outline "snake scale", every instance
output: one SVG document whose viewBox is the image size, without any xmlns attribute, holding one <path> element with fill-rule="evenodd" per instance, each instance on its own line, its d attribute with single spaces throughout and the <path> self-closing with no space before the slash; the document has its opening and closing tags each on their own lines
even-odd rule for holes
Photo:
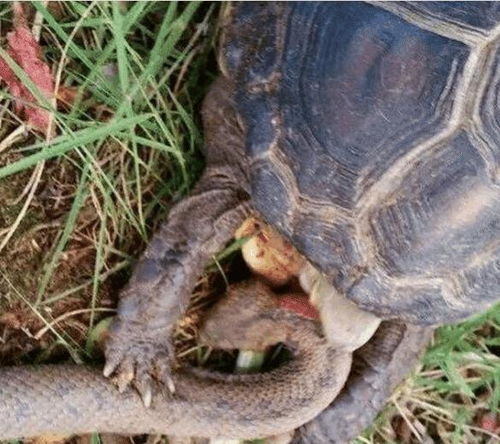
<svg viewBox="0 0 500 444">
<path fill-rule="evenodd" d="M 174 396 L 159 390 L 150 408 L 145 408 L 138 392 L 131 390 L 121 393 L 96 369 L 67 365 L 48 365 L 36 367 L 5 367 L 0 370 L 0 440 L 49 434 L 65 435 L 97 432 L 132 434 L 155 433 L 184 436 L 256 438 L 289 431 L 312 419 L 332 402 L 342 387 L 348 375 L 352 356 L 329 347 L 315 322 L 298 318 L 296 314 L 280 309 L 265 286 L 257 282 L 233 287 L 228 296 L 208 316 L 205 329 L 212 337 L 219 334 L 216 325 L 222 326 L 223 332 L 214 342 L 228 341 L 230 346 L 250 346 L 249 342 L 266 332 L 269 339 L 287 344 L 294 352 L 294 358 L 284 365 L 265 373 L 242 375 L 223 374 L 195 368 L 186 368 L 173 373 L 176 390 Z M 216 322 L 219 317 L 225 322 Z"/>
</svg>

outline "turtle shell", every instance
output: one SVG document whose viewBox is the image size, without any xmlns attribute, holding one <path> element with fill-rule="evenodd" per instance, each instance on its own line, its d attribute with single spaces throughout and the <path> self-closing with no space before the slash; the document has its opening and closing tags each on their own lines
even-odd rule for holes
<svg viewBox="0 0 500 444">
<path fill-rule="evenodd" d="M 500 86 L 500 3 L 425 3 L 413 4 L 383 3 L 272 2 L 263 4 L 243 3 L 231 7 L 225 31 L 222 60 L 223 70 L 236 84 L 236 105 L 246 132 L 246 148 L 249 159 L 252 194 L 257 211 L 286 237 L 350 299 L 383 318 L 396 318 L 420 324 L 433 324 L 461 319 L 494 303 L 500 296 Z"/>
</svg>

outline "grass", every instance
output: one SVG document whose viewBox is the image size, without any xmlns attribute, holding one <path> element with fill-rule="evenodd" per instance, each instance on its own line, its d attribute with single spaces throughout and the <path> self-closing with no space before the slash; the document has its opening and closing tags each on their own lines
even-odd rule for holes
<svg viewBox="0 0 500 444">
<path fill-rule="evenodd" d="M 83 352 L 74 345 L 87 335 L 95 323 L 97 306 L 113 306 L 117 296 L 111 293 L 126 278 L 130 265 L 169 206 L 189 189 L 202 167 L 199 151 L 202 141 L 196 111 L 215 70 L 205 72 L 212 53 L 217 8 L 213 4 L 141 3 L 129 4 L 92 2 L 46 3 L 31 3 L 31 15 L 37 14 L 43 18 L 41 41 L 45 56 L 55 75 L 58 95 L 71 97 L 71 104 L 60 103 L 53 111 L 57 135 L 50 143 L 35 133 L 27 132 L 12 109 L 9 91 L 2 90 L 1 126 L 0 135 L 4 140 L 13 134 L 18 135 L 4 148 L 0 162 L 1 220 L 0 259 L 5 276 L 1 283 L 5 299 L 15 306 L 22 296 L 31 303 L 29 311 L 48 325 L 70 306 L 74 309 L 89 308 L 87 326 L 81 326 L 81 335 L 73 342 L 63 322 L 54 327 L 65 340 L 60 342 L 74 357 Z M 0 4 L 2 39 L 11 27 L 11 4 Z"/>
<path fill-rule="evenodd" d="M 215 56 L 219 4 L 127 2 L 30 2 L 30 18 L 42 19 L 41 45 L 55 76 L 59 99 L 57 106 L 42 104 L 53 111 L 57 136 L 50 142 L 26 129 L 12 106 L 12 98 L 6 89 L 0 90 L 0 360 L 3 364 L 68 359 L 80 362 L 90 360 L 100 320 L 109 316 L 116 303 L 118 290 L 127 280 L 132 264 L 171 205 L 187 193 L 203 167 L 200 151 L 202 140 L 198 106 L 216 73 Z M 415 376 L 401 386 L 373 427 L 358 439 L 357 443 L 423 442 L 466 443 L 497 442 L 493 432 L 480 431 L 489 415 L 499 415 L 500 377 L 499 347 L 500 311 L 498 307 L 463 324 L 440 329 Z M 5 48 L 5 38 L 12 25 L 11 5 L 0 3 L 0 47 Z"/>
<path fill-rule="evenodd" d="M 485 430 L 488 418 L 498 418 L 500 402 L 500 360 L 499 355 L 500 309 L 496 307 L 461 324 L 442 327 L 436 333 L 433 343 L 429 348 L 415 374 L 398 389 L 373 427 L 358 439 L 357 443 L 438 442 L 458 444 L 463 443 L 499 443 L 498 427 Z"/>
</svg>

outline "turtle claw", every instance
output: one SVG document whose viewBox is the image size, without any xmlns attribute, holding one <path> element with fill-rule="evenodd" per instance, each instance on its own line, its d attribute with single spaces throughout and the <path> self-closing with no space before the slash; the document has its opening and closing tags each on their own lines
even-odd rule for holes
<svg viewBox="0 0 500 444">
<path fill-rule="evenodd" d="M 149 408 L 151 404 L 152 396 L 152 391 L 151 386 L 148 386 L 142 394 L 142 397 L 144 405 L 147 408 Z"/>
<path fill-rule="evenodd" d="M 111 376 L 114 372 L 120 363 L 118 356 L 118 355 L 113 354 L 109 353 L 111 354 L 107 354 L 106 358 L 107 358 L 103 371 L 103 375 L 107 378 Z"/>
<path fill-rule="evenodd" d="M 117 386 L 120 393 L 124 392 L 130 384 L 134 377 L 134 368 L 132 360 L 125 360 L 120 366 L 118 371 L 114 379 L 114 381 Z"/>
<path fill-rule="evenodd" d="M 153 388 L 152 387 L 153 383 L 151 375 L 148 373 L 144 373 L 141 375 L 137 375 L 137 376 L 134 382 L 135 387 L 141 396 L 143 402 L 145 407 L 147 408 L 151 406 Z"/>
<path fill-rule="evenodd" d="M 120 392 L 125 391 L 131 384 L 140 395 L 146 408 L 150 406 L 156 389 L 163 385 L 173 394 L 175 387 L 171 375 L 172 355 L 172 345 L 167 341 L 168 335 L 165 331 L 154 336 L 138 335 L 125 328 L 118 320 L 111 330 L 110 335 L 105 347 L 106 364 L 103 371 L 104 377 L 111 377 Z"/>
<path fill-rule="evenodd" d="M 167 357 L 160 357 L 156 362 L 156 379 L 162 382 L 167 388 L 171 394 L 175 394 L 175 385 L 173 380 L 171 376 L 171 368 L 169 360 Z"/>
</svg>

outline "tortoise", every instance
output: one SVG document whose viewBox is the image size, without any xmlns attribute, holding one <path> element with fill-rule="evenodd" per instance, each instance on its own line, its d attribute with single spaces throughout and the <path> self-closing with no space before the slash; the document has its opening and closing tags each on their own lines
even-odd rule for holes
<svg viewBox="0 0 500 444">
<path fill-rule="evenodd" d="M 499 299 L 500 253 L 500 168 L 500 114 L 498 99 L 500 72 L 500 5 L 496 3 L 264 3 L 233 4 L 225 14 L 220 59 L 221 74 L 206 97 L 202 111 L 205 133 L 206 170 L 189 196 L 177 203 L 146 249 L 123 292 L 106 350 L 105 375 L 116 374 L 124 384 L 132 380 L 148 404 L 151 398 L 151 380 L 157 379 L 173 389 L 169 375 L 173 348 L 167 339 L 205 265 L 231 238 L 235 230 L 249 214 L 255 214 L 277 230 L 329 281 L 339 294 L 388 323 L 398 324 L 418 338 L 427 327 L 458 321 L 492 305 Z M 327 437 L 336 431 L 320 417 L 314 427 Z M 419 353 L 414 353 L 400 365 L 410 369 Z M 378 373 L 399 370 L 379 362 Z"/>
</svg>

